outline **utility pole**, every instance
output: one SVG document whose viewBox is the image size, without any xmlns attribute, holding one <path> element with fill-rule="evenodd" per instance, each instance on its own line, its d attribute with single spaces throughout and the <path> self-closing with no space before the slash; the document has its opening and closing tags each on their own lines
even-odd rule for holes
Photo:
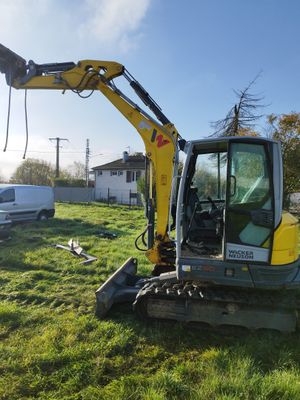
<svg viewBox="0 0 300 400">
<path fill-rule="evenodd" d="M 59 147 L 60 141 L 69 141 L 69 140 L 65 138 L 61 138 L 57 137 L 55 138 L 49 138 L 50 141 L 56 141 L 56 178 L 59 178 L 59 153 L 60 145 Z"/>
<path fill-rule="evenodd" d="M 89 182 L 89 166 L 90 152 L 89 143 L 89 139 L 87 139 L 86 142 L 86 149 L 85 166 L 85 171 L 86 185 L 88 188 Z"/>
</svg>

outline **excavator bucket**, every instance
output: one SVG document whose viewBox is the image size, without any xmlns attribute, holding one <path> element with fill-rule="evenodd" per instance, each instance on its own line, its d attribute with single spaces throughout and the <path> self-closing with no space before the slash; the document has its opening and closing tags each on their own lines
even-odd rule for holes
<svg viewBox="0 0 300 400">
<path fill-rule="evenodd" d="M 137 271 L 137 259 L 131 257 L 96 291 L 96 315 L 100 318 L 104 318 L 114 303 L 129 302 L 133 302 L 143 283 L 145 280 L 136 275 Z"/>
<path fill-rule="evenodd" d="M 0 45 L 0 72 L 6 74 L 6 80 L 8 85 L 10 85 L 14 79 L 26 75 L 26 60 L 1 44 Z"/>
</svg>

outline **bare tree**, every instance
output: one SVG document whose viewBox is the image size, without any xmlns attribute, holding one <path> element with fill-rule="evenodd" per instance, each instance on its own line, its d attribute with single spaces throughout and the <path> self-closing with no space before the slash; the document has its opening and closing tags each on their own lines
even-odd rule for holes
<svg viewBox="0 0 300 400">
<path fill-rule="evenodd" d="M 255 136 L 259 135 L 254 130 L 255 126 L 255 122 L 263 116 L 262 114 L 258 114 L 258 110 L 266 106 L 259 103 L 264 99 L 249 92 L 251 88 L 259 78 L 260 74 L 258 74 L 248 85 L 244 90 L 234 90 L 235 95 L 238 97 L 238 101 L 229 111 L 224 119 L 218 120 L 211 124 L 214 130 L 213 136 L 244 136 L 248 135 Z"/>
<path fill-rule="evenodd" d="M 28 158 L 19 165 L 13 174 L 10 180 L 11 183 L 27 184 L 36 185 L 52 185 L 52 181 L 55 175 L 54 167 L 49 163 L 43 160 Z"/>
<path fill-rule="evenodd" d="M 69 174 L 71 178 L 78 179 L 85 179 L 85 166 L 82 162 L 78 161 L 74 161 L 73 164 L 69 165 L 66 169 L 66 170 Z"/>
</svg>

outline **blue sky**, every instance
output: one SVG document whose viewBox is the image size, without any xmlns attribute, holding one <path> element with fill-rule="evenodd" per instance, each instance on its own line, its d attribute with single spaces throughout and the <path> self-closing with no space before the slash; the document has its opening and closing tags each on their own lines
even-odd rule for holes
<svg viewBox="0 0 300 400">
<path fill-rule="evenodd" d="M 300 111 L 300 54 L 299 50 L 300 28 L 300 2 L 296 0 L 185 0 L 72 0 L 0 0 L 1 43 L 28 59 L 33 59 L 36 63 L 70 61 L 85 59 L 113 60 L 122 63 L 137 78 L 160 105 L 185 139 L 194 139 L 204 137 L 212 133 L 210 123 L 223 117 L 236 100 L 232 89 L 242 89 L 262 70 L 261 75 L 252 91 L 264 96 L 265 114 Z M 69 139 L 69 143 L 64 143 L 61 156 L 61 163 L 64 168 L 75 160 L 84 162 L 85 141 L 89 137 L 92 154 L 91 166 L 98 165 L 119 157 L 124 150 L 143 151 L 143 144 L 133 127 L 115 110 L 101 94 L 96 93 L 86 101 L 73 94 L 48 91 L 31 91 L 28 95 L 29 131 L 29 147 L 28 156 L 55 162 L 55 150 L 48 138 L 57 136 Z M 21 163 L 25 139 L 25 128 L 23 102 L 23 93 L 14 91 L 12 101 L 11 127 L 7 154 L 2 152 L 5 140 L 8 89 L 2 75 L 0 83 L 0 173 L 8 178 L 17 165 Z"/>
</svg>

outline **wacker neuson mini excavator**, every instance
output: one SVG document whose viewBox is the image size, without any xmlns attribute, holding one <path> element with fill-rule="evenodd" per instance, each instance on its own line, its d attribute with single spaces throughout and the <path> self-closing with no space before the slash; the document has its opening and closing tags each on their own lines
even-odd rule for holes
<svg viewBox="0 0 300 400">
<path fill-rule="evenodd" d="M 146 171 L 148 192 L 146 204 L 147 227 L 137 240 L 144 244 L 146 256 L 154 266 L 152 276 L 146 278 L 137 276 L 137 260 L 130 257 L 96 292 L 96 314 L 103 318 L 115 302 L 132 301 L 137 314 L 143 317 L 158 319 L 168 319 L 205 324 L 215 327 L 226 326 L 239 326 L 251 329 L 274 329 L 284 332 L 294 331 L 297 326 L 297 314 L 300 304 L 296 290 L 300 285 L 300 260 L 298 252 L 298 219 L 282 210 L 283 190 L 283 172 L 280 143 L 265 138 L 253 137 L 225 137 L 185 141 L 149 94 L 122 65 L 115 62 L 94 60 L 44 64 L 28 61 L 1 45 L 0 50 L 0 71 L 5 74 L 8 86 L 18 89 L 51 89 L 63 91 L 70 90 L 83 97 L 83 91 L 100 91 L 136 129 L 144 141 L 147 161 Z M 115 79 L 123 76 L 140 99 L 151 110 L 155 117 L 151 116 L 124 94 L 115 84 Z M 179 152 L 184 155 L 184 166 L 182 172 L 178 174 Z"/>
</svg>

